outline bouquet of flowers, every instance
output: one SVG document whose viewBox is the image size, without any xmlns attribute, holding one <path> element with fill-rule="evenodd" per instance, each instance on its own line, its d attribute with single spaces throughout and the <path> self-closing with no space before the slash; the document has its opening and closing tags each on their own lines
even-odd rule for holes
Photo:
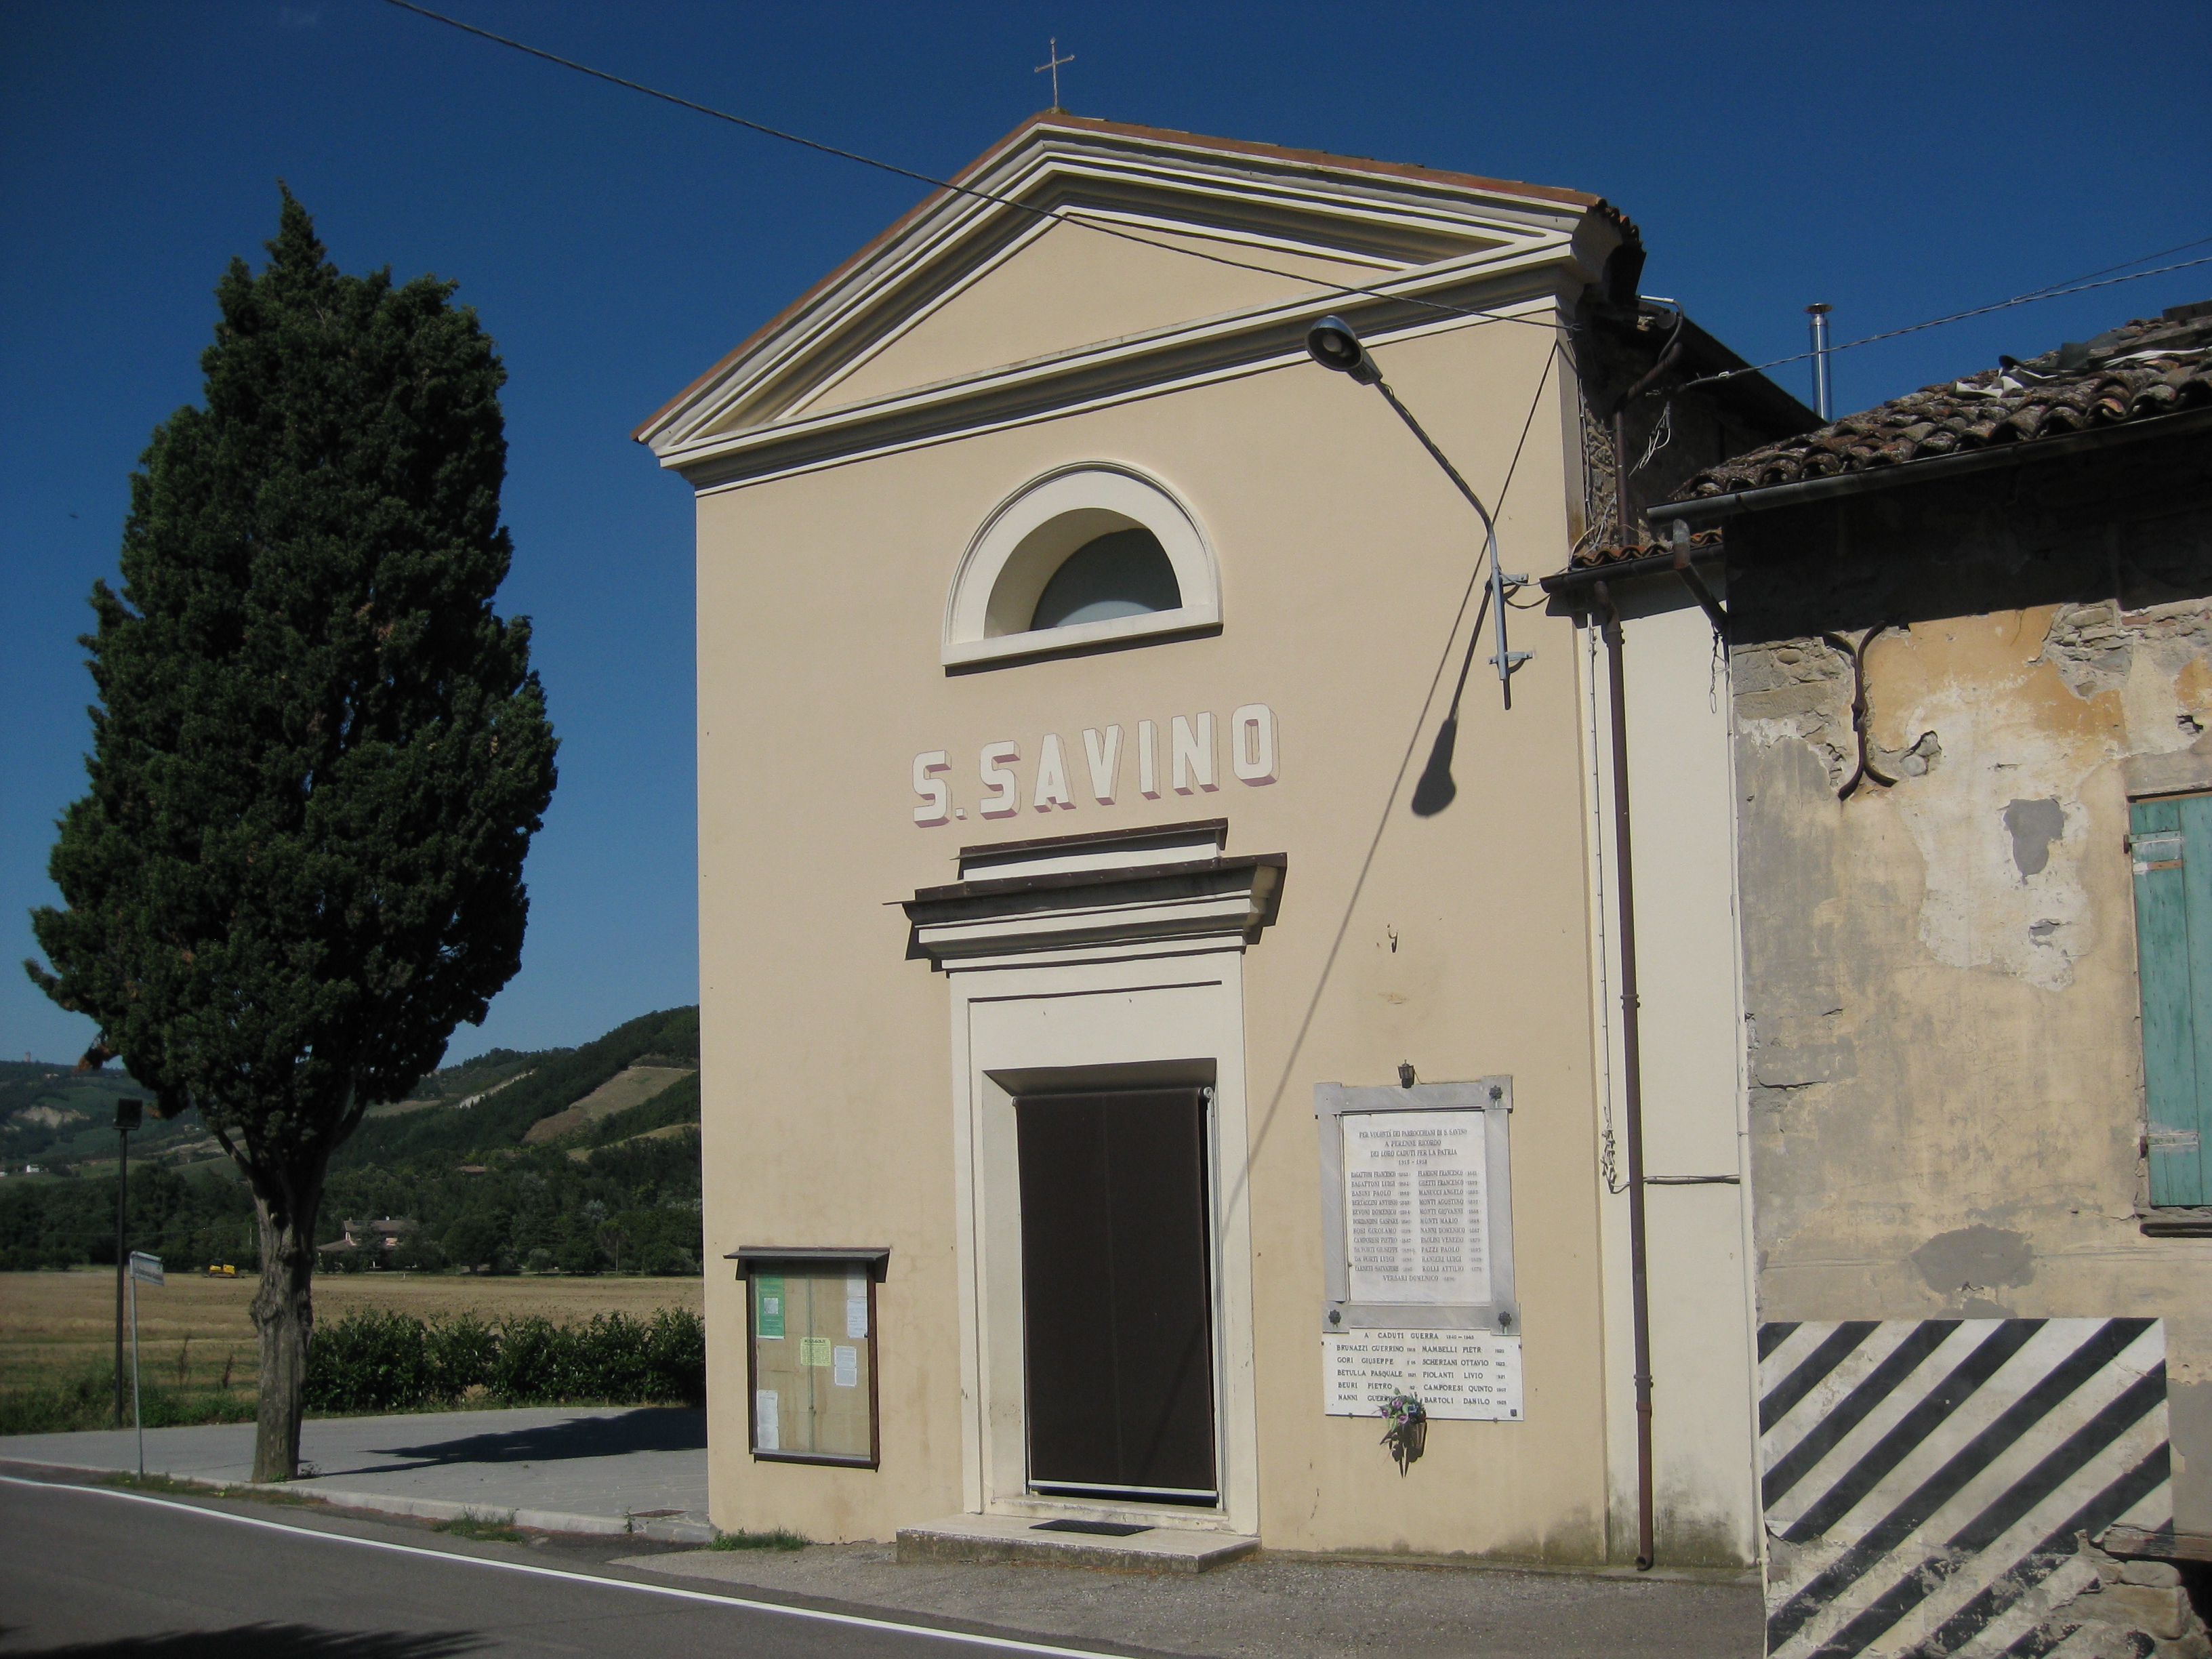
<svg viewBox="0 0 2212 1659">
<path fill-rule="evenodd" d="M 1379 1411 L 1389 1425 L 1381 1443 L 1389 1448 L 1403 1476 L 1411 1462 L 1420 1458 L 1425 1449 L 1427 1412 L 1417 1396 L 1401 1390 L 1389 1395 Z"/>
</svg>

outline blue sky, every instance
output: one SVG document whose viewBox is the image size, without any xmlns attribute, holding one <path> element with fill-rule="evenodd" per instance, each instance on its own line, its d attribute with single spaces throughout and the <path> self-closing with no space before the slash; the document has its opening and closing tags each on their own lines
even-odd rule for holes
<svg viewBox="0 0 2212 1659">
<path fill-rule="evenodd" d="M 33 949 L 25 912 L 54 896 L 44 872 L 55 817 L 81 787 L 89 685 L 76 644 L 91 581 L 113 571 L 128 474 L 155 423 L 197 395 L 216 280 L 233 253 L 259 260 L 287 179 L 342 266 L 458 278 L 509 366 L 507 518 L 519 550 L 501 606 L 536 618 L 538 661 L 564 743 L 562 786 L 528 866 L 534 909 L 522 973 L 452 1052 L 582 1042 L 635 1013 L 696 998 L 690 498 L 626 434 L 675 390 L 918 198 L 920 185 L 765 139 L 459 34 L 374 0 L 14 0 L 0 12 L 0 556 L 9 642 L 0 669 L 0 1055 L 74 1056 L 89 1024 L 52 1008 L 11 965 Z M 2212 130 L 2190 88 L 2212 55 L 2212 9 L 2200 2 L 1893 7 L 1114 4 L 1080 0 L 896 5 L 447 0 L 465 19 L 713 105 L 942 176 L 1049 100 L 1035 66 L 1060 38 L 1065 103 L 1082 113 L 1601 191 L 1639 222 L 1652 252 L 1644 281 L 1756 362 L 1803 349 L 1805 303 L 1828 300 L 1842 340 L 1997 300 L 2212 233 Z M 1837 360 L 1838 406 L 1846 410 L 2212 292 L 2206 265 L 1864 347 Z M 1806 396 L 1802 364 L 1777 374 Z"/>
</svg>

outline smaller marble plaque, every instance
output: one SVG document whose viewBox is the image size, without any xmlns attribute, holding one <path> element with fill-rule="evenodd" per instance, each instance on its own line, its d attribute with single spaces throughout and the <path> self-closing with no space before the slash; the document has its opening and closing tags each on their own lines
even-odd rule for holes
<svg viewBox="0 0 2212 1659">
<path fill-rule="evenodd" d="M 1379 1418 L 1382 1402 L 1394 1392 L 1404 1391 L 1419 1399 L 1431 1419 L 1520 1420 L 1522 1415 L 1522 1338 L 1478 1332 L 1408 1330 L 1326 1334 L 1322 1336 L 1326 1414 Z"/>
</svg>

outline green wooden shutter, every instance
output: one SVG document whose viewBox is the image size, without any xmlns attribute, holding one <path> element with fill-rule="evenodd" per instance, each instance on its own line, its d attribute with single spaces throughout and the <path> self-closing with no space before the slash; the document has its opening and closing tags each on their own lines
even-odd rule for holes
<svg viewBox="0 0 2212 1659">
<path fill-rule="evenodd" d="M 2154 799 L 2133 804 L 2131 823 L 2147 1096 L 2151 1203 L 2157 1206 L 2212 1205 L 2212 795 Z"/>
</svg>

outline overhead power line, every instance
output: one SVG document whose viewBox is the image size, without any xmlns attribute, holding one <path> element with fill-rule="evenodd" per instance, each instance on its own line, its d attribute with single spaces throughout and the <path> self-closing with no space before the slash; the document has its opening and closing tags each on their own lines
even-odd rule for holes
<svg viewBox="0 0 2212 1659">
<path fill-rule="evenodd" d="M 611 73 L 413 3 L 411 0 L 386 0 L 394 7 L 599 80 L 786 142 L 949 191 L 1148 247 L 1250 272 L 1310 283 L 1331 294 L 1389 300 L 1444 313 L 1489 322 L 1513 322 L 1557 331 L 1562 322 L 1452 305 L 1392 290 L 1331 283 L 1152 238 L 924 173 L 775 128 Z"/>
<path fill-rule="evenodd" d="M 1391 301 L 1481 323 L 1513 322 L 1557 331 L 1571 323 L 1457 306 L 1389 289 L 1333 283 L 1152 238 L 933 175 L 785 131 L 624 77 L 405 0 L 386 0 L 386 3 L 459 31 L 589 76 L 770 137 L 948 191 L 1147 247 L 1253 273 L 1309 283 L 1328 294 Z M 1829 348 L 1832 353 L 1978 317 L 2010 307 L 2212 264 L 2212 255 L 2115 277 L 2106 274 L 2212 241 L 2208 236 L 2001 301 L 1889 330 Z M 1694 379 L 1676 390 L 1720 382 L 1808 360 L 1817 354 L 1808 351 Z"/>
<path fill-rule="evenodd" d="M 2042 296 L 2054 289 L 2086 283 L 2114 272 L 2130 270 L 2132 267 L 2212 242 L 2212 235 L 2209 235 L 2047 285 L 2044 288 L 2032 290 L 2022 298 Z"/>
<path fill-rule="evenodd" d="M 2212 254 L 2185 261 L 2099 281 L 2073 279 L 1987 305 L 1870 335 L 1828 348 L 1832 353 L 1990 313 L 2021 305 L 2061 297 L 2212 263 Z M 1808 361 L 1820 354 L 1810 351 L 1707 375 L 1684 383 L 1678 390 L 1729 380 L 1780 366 Z M 2162 255 L 2153 253 L 2103 270 L 2118 270 Z M 2204 237 L 2163 252 L 2172 252 L 2212 241 L 2212 237 Z"/>
</svg>

